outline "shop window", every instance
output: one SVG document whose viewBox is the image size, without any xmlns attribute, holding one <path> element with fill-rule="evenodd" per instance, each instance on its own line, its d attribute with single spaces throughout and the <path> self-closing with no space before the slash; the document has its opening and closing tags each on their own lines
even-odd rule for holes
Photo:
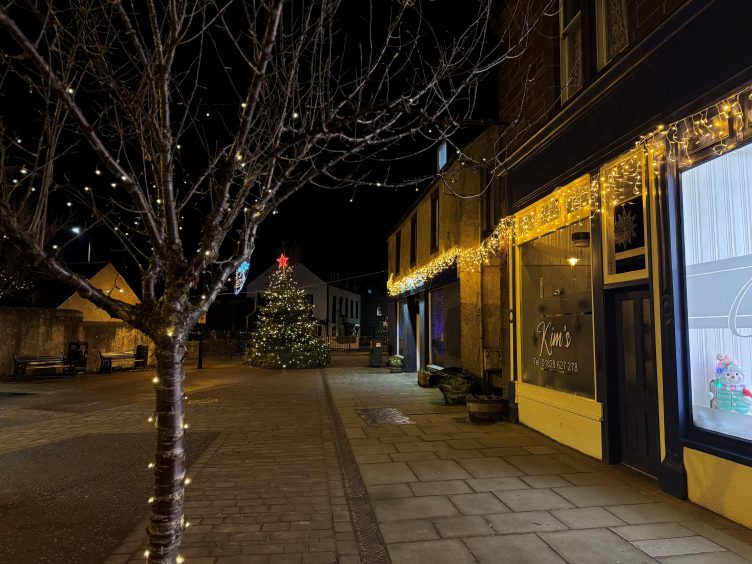
<svg viewBox="0 0 752 564">
<path fill-rule="evenodd" d="M 597 44 L 598 49 L 597 55 L 598 71 L 602 68 L 628 45 L 628 33 L 626 0 L 596 0 Z"/>
<path fill-rule="evenodd" d="M 603 252 L 604 256 L 604 282 L 609 283 L 646 278 L 648 274 L 647 255 L 647 224 L 646 197 L 643 154 L 641 150 L 636 150 L 607 165 L 601 171 L 600 184 L 602 199 Z"/>
<path fill-rule="evenodd" d="M 560 0 L 560 65 L 561 99 L 562 103 L 566 101 L 582 87 L 583 81 L 583 54 L 582 11 L 581 0 Z"/>
<path fill-rule="evenodd" d="M 730 436 L 752 441 L 752 310 L 752 146 L 748 145 L 687 170 L 681 174 L 681 198 L 684 247 L 688 359 L 693 423 L 696 427 Z"/>
<path fill-rule="evenodd" d="M 460 365 L 460 318 L 459 283 L 455 282 L 430 292 L 429 315 L 430 346 L 429 353 L 429 359 L 430 363 L 444 367 Z"/>
<path fill-rule="evenodd" d="M 406 355 L 406 333 L 407 329 L 406 325 L 409 315 L 407 303 L 404 299 L 398 302 L 397 313 L 397 340 L 395 353 L 397 354 Z"/>
<path fill-rule="evenodd" d="M 520 270 L 519 274 L 520 294 L 520 360 L 523 382 L 549 388 L 594 399 L 594 364 L 591 277 L 591 256 L 589 240 L 584 244 L 580 233 L 590 233 L 590 219 L 583 219 L 575 223 L 519 245 Z"/>
</svg>

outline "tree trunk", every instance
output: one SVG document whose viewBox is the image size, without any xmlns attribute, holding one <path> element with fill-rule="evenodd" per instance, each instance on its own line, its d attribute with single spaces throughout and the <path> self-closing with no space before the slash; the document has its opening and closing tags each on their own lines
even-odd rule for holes
<svg viewBox="0 0 752 564">
<path fill-rule="evenodd" d="M 178 562 L 178 553 L 184 527 L 184 516 L 183 511 L 186 464 L 183 438 L 185 427 L 183 403 L 183 382 L 184 378 L 183 363 L 185 352 L 184 344 L 168 339 L 156 341 L 157 372 L 154 383 L 156 394 L 156 409 L 153 415 L 153 421 L 157 429 L 157 441 L 154 465 L 154 494 L 149 500 L 149 523 L 148 527 L 149 543 L 147 562 L 151 564 L 174 564 Z"/>
</svg>

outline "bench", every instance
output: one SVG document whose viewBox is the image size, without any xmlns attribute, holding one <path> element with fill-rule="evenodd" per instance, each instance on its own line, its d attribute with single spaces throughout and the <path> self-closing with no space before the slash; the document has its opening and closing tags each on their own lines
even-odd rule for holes
<svg viewBox="0 0 752 564">
<path fill-rule="evenodd" d="M 99 351 L 100 359 L 100 373 L 111 373 L 113 370 L 113 363 L 118 364 L 120 368 L 126 369 L 147 368 L 148 354 L 148 346 L 144 345 L 139 345 L 135 351 L 117 352 L 105 352 Z M 123 366 L 123 363 L 127 363 L 127 366 Z M 132 361 L 132 367 L 130 364 Z"/>
<path fill-rule="evenodd" d="M 31 371 L 44 370 L 53 370 L 62 369 L 63 375 L 73 375 L 75 367 L 74 364 L 68 361 L 65 355 L 28 355 L 24 356 L 13 353 L 14 369 L 14 379 L 25 376 Z"/>
</svg>

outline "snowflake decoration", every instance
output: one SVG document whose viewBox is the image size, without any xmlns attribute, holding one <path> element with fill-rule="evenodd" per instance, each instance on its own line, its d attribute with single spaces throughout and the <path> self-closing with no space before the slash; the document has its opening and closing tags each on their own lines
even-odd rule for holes
<svg viewBox="0 0 752 564">
<path fill-rule="evenodd" d="M 633 237 L 636 237 L 637 233 L 637 218 L 627 208 L 623 207 L 620 213 L 617 213 L 615 218 L 614 231 L 615 245 L 620 246 L 625 249 L 631 244 Z"/>
</svg>

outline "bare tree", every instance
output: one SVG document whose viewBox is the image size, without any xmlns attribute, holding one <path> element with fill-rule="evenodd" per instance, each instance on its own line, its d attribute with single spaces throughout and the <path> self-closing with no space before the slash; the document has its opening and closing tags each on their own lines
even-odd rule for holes
<svg viewBox="0 0 752 564">
<path fill-rule="evenodd" d="M 0 9 L 0 22 L 13 48 L 3 50 L 2 92 L 7 98 L 25 100 L 17 113 L 4 104 L 1 159 L 0 234 L 41 272 L 64 283 L 102 309 L 148 335 L 156 346 L 154 491 L 149 503 L 149 563 L 176 562 L 184 526 L 183 503 L 185 484 L 183 362 L 185 339 L 234 271 L 252 255 L 258 224 L 305 185 L 380 184 L 354 166 L 404 140 L 425 145 L 452 132 L 472 112 L 478 81 L 500 58 L 494 47 L 486 45 L 490 0 L 462 4 L 467 26 L 451 34 L 432 28 L 419 1 L 262 0 L 145 0 L 80 0 L 73 2 L 5 1 Z M 106 230 L 121 244 L 141 272 L 141 303 L 133 305 L 109 296 L 69 269 L 52 247 L 48 227 L 56 210 L 67 206 L 87 213 L 87 229 L 96 235 Z M 456 12 L 456 4 L 442 6 Z"/>
</svg>

